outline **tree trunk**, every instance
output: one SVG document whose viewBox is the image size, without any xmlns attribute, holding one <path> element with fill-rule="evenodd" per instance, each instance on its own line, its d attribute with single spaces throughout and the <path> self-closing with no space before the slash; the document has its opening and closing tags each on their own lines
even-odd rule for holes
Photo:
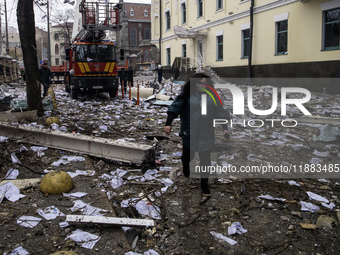
<svg viewBox="0 0 340 255">
<path fill-rule="evenodd" d="M 35 35 L 35 25 L 33 4 L 33 0 L 18 0 L 17 13 L 17 19 L 19 31 L 21 45 L 23 54 L 23 58 L 25 70 L 27 88 L 26 86 L 27 96 L 27 102 L 28 110 L 37 110 L 38 116 L 42 116 L 43 112 L 41 94 L 40 75 L 39 71 L 37 55 L 37 51 Z"/>
</svg>

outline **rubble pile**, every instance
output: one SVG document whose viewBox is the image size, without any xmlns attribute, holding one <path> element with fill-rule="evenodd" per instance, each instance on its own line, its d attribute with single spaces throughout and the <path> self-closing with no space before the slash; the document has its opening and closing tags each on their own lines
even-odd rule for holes
<svg viewBox="0 0 340 255">
<path fill-rule="evenodd" d="M 340 214 L 339 149 L 338 129 L 340 122 L 339 95 L 313 93 L 310 101 L 304 105 L 313 115 L 307 119 L 296 107 L 287 106 L 288 116 L 281 116 L 281 108 L 265 118 L 278 120 L 274 123 L 252 114 L 246 107 L 244 116 L 232 115 L 233 124 L 229 141 L 223 137 L 221 128 L 216 129 L 216 148 L 213 154 L 213 163 L 230 169 L 248 166 L 248 171 L 260 168 L 261 172 L 247 172 L 245 177 L 238 172 L 217 173 L 210 180 L 212 198 L 202 199 L 200 188 L 188 184 L 199 180 L 187 180 L 181 173 L 181 139 L 178 134 L 180 123 L 179 119 L 174 119 L 172 135 L 168 136 L 163 133 L 167 106 L 155 104 L 157 98 L 141 99 L 139 106 L 135 99 L 121 98 L 121 94 L 112 100 L 105 93 L 96 95 L 80 95 L 78 100 L 72 100 L 61 86 L 53 86 L 57 108 L 45 112 L 45 116 L 34 121 L 20 120 L 20 124 L 63 132 L 144 144 L 158 143 L 155 162 L 144 165 L 120 162 L 15 141 L 10 137 L 0 137 L 1 160 L 0 209 L 0 250 L 5 254 L 51 254 L 58 251 L 72 251 L 78 254 L 286 254 L 338 254 L 340 250 L 338 243 Z M 75 187 L 69 192 L 58 195 L 48 195 L 40 192 L 39 185 L 42 176 L 54 170 L 66 171 L 72 178 Z M 272 101 L 272 86 L 253 86 L 253 104 L 256 109 L 269 109 Z M 172 101 L 181 90 L 181 85 L 166 80 L 154 93 L 171 97 L 164 101 Z M 66 221 L 68 215 L 94 216 L 100 223 Z M 221 88 L 223 103 L 232 111 L 233 106 L 230 91 Z M 25 99 L 25 92 L 24 87 L 7 91 L 19 99 Z M 298 124 L 294 127 L 281 126 L 281 120 L 294 119 Z M 273 167 L 292 170 L 287 174 L 269 173 Z M 60 124 L 46 124 L 46 118 L 59 117 Z M 150 87 L 152 77 L 142 76 L 143 86 Z M 121 220 L 121 224 L 110 223 L 111 216 Z M 150 220 L 155 224 L 142 226 L 144 220 Z M 245 95 L 248 85 L 240 86 Z M 216 80 L 217 84 L 228 81 Z"/>
</svg>

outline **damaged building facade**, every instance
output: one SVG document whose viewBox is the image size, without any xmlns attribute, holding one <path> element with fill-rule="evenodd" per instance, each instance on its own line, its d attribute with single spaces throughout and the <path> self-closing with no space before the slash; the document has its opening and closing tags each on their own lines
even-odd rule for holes
<svg viewBox="0 0 340 255">
<path fill-rule="evenodd" d="M 213 1 L 201 0 L 185 0 L 169 1 L 151 0 L 152 22 L 152 41 L 161 51 L 161 64 L 165 67 L 179 68 L 202 67 L 210 67 L 223 77 L 248 77 L 250 71 L 253 77 L 336 77 L 336 73 L 340 73 L 340 42 L 339 38 L 340 22 L 340 2 L 336 0 L 331 1 L 287 0 L 217 0 Z"/>
</svg>

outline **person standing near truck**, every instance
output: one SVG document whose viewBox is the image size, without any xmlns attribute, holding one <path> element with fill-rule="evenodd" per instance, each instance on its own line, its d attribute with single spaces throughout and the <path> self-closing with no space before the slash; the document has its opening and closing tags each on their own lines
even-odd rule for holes
<svg viewBox="0 0 340 255">
<path fill-rule="evenodd" d="M 158 83 L 160 84 L 162 81 L 162 67 L 160 64 L 157 69 L 158 77 Z"/>
<path fill-rule="evenodd" d="M 47 96 L 49 85 L 50 78 L 54 78 L 53 77 L 51 70 L 48 67 L 48 65 L 45 61 L 40 69 L 40 81 L 44 88 L 43 97 Z"/>
</svg>

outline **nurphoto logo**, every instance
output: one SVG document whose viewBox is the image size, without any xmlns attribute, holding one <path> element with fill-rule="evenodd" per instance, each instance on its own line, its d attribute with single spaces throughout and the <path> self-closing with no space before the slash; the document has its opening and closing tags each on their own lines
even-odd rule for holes
<svg viewBox="0 0 340 255">
<path fill-rule="evenodd" d="M 311 113 L 305 108 L 303 104 L 306 103 L 311 99 L 311 95 L 310 91 L 304 88 L 294 87 L 281 87 L 281 116 L 287 116 L 287 105 L 294 105 L 305 115 L 311 115 Z M 270 122 L 273 128 L 275 122 L 280 122 L 283 127 L 294 127 L 297 125 L 297 121 L 293 119 L 286 119 L 282 120 L 278 119 L 253 119 L 246 121 L 245 119 L 241 122 L 233 123 L 232 120 L 222 119 L 214 119 L 213 126 L 215 127 L 220 124 L 240 125 L 252 127 L 259 127 L 263 126 L 265 122 Z M 227 89 L 232 93 L 233 107 L 233 115 L 245 115 L 245 96 L 241 89 L 235 85 L 229 84 L 216 84 L 215 88 Z M 272 103 L 270 109 L 255 109 L 253 102 L 253 87 L 247 87 L 247 105 L 250 112 L 256 115 L 263 116 L 272 114 L 278 109 L 278 96 L 279 94 L 277 86 L 272 88 Z M 209 95 L 217 105 L 214 95 L 216 95 L 221 105 L 222 105 L 222 101 L 216 90 L 212 87 L 206 84 L 203 84 L 212 91 L 211 92 L 206 89 L 200 89 L 207 93 L 201 95 L 201 115 L 207 115 L 207 95 Z M 300 94 L 305 96 L 300 98 L 290 98 L 286 97 L 291 93 Z"/>
</svg>

